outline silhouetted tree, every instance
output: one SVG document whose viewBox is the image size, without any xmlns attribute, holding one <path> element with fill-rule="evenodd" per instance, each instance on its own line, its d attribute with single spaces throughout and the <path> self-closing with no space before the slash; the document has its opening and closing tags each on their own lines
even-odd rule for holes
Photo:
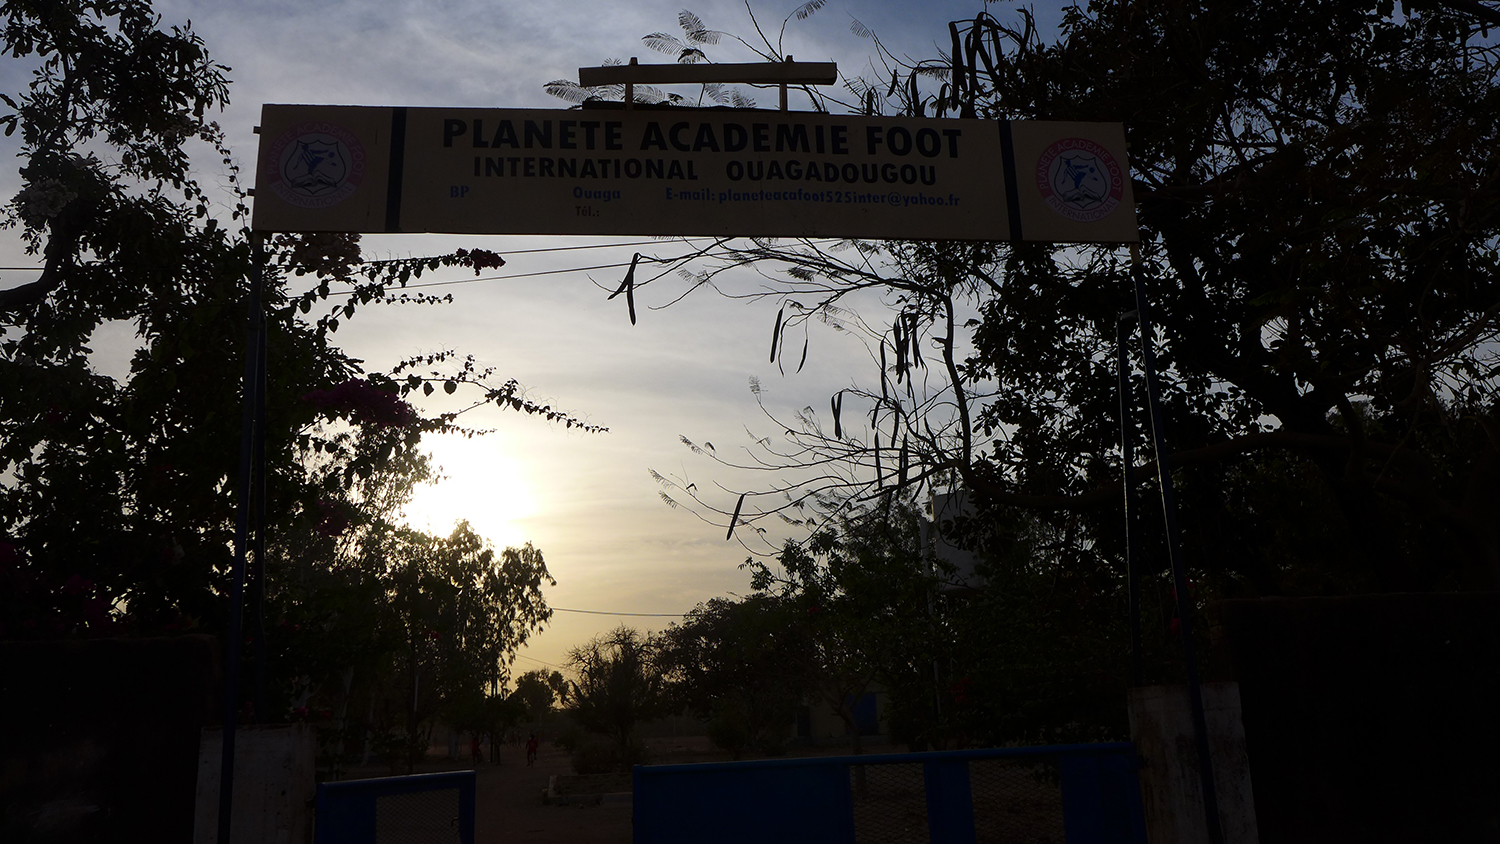
<svg viewBox="0 0 1500 844">
<path fill-rule="evenodd" d="M 763 240 L 714 244 L 714 259 L 684 250 L 637 285 L 678 283 L 776 303 L 772 355 L 800 367 L 810 336 L 826 324 L 867 342 L 876 377 L 782 423 L 786 441 L 763 440 L 752 467 L 780 477 L 745 497 L 697 502 L 725 524 L 756 524 L 778 513 L 802 522 L 816 493 L 854 499 L 901 490 L 968 488 L 989 511 L 1020 509 L 1072 544 L 1070 562 L 1106 571 L 1122 556 L 1119 431 L 1114 359 L 1117 315 L 1134 308 L 1129 273 L 1141 273 L 1153 304 L 1173 471 L 1182 487 L 1183 527 L 1201 597 L 1488 587 L 1500 582 L 1495 427 L 1496 377 L 1488 358 L 1496 327 L 1499 184 L 1494 178 L 1498 52 L 1486 32 L 1498 15 L 1486 4 L 1425 3 L 1400 13 L 1387 3 L 1161 4 L 1119 0 L 1065 10 L 1054 40 L 1022 9 L 1003 20 L 987 13 L 951 25 L 952 50 L 932 61 L 905 62 L 877 48 L 892 82 L 850 81 L 864 113 L 951 114 L 996 119 L 1121 121 L 1126 127 L 1142 239 L 1138 264 L 1119 247 L 1028 244 Z M 1159 526 L 1153 519 L 1147 548 L 1161 564 Z M 700 487 L 668 478 L 680 503 Z M 891 310 L 868 309 L 877 293 Z"/>
<path fill-rule="evenodd" d="M 799 706 L 811 687 L 804 656 L 808 643 L 790 621 L 797 608 L 770 594 L 754 594 L 738 600 L 717 597 L 692 609 L 680 624 L 670 625 L 661 635 L 658 662 L 668 681 L 668 692 L 675 708 L 687 710 L 707 722 L 709 738 L 738 758 L 751 749 L 770 754 L 780 753 Z"/>
<path fill-rule="evenodd" d="M 561 672 L 535 669 L 524 672 L 516 680 L 513 695 L 524 707 L 526 718 L 534 723 L 544 720 L 553 710 L 554 704 L 567 704 L 566 698 L 563 694 L 567 689 L 566 681 Z"/>
<path fill-rule="evenodd" d="M 21 140 L 21 189 L 5 208 L 5 221 L 44 265 L 38 279 L 0 294 L 0 638 L 32 638 L 225 630 L 233 540 L 247 293 L 253 263 L 245 195 L 212 113 L 227 101 L 227 73 L 188 27 L 164 27 L 146 0 L 52 0 L 6 4 L 0 12 L 6 56 L 35 68 L 28 91 L 6 97 L 0 125 Z M 429 433 L 466 432 L 458 412 L 425 414 L 406 400 L 440 390 L 563 424 L 601 430 L 525 397 L 525 389 L 448 350 L 407 360 L 384 372 L 367 372 L 334 343 L 335 331 L 365 307 L 445 301 L 400 291 L 411 280 L 443 267 L 496 268 L 502 258 L 483 249 L 394 261 L 364 261 L 356 235 L 271 236 L 265 242 L 264 312 L 268 327 L 266 612 L 274 699 L 270 716 L 310 717 L 325 706 L 341 725 L 369 716 L 398 654 L 412 654 L 438 700 L 462 687 L 498 690 L 510 652 L 548 618 L 538 583 L 549 578 L 539 552 L 529 546 L 495 553 L 465 525 L 446 539 L 399 530 L 399 511 L 416 485 L 432 479 L 420 442 Z M 121 381 L 98 372 L 89 355 L 101 326 L 132 325 L 139 347 Z M 214 151 L 225 191 L 207 190 L 192 178 L 187 151 L 199 141 Z M 349 713 L 350 693 L 363 688 L 370 710 Z"/>
<path fill-rule="evenodd" d="M 666 701 L 663 678 L 656 663 L 657 643 L 652 637 L 625 626 L 620 626 L 570 650 L 566 663 L 575 675 L 571 688 L 570 714 L 585 729 L 605 736 L 615 744 L 622 760 L 631 760 L 639 756 L 635 741 L 635 728 L 641 722 L 664 714 Z"/>
</svg>

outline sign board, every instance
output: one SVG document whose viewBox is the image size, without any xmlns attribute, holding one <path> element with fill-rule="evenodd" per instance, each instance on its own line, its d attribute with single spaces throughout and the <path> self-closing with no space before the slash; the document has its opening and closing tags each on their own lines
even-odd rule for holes
<svg viewBox="0 0 1500 844">
<path fill-rule="evenodd" d="M 1069 242 L 1132 242 L 1138 237 L 1122 126 L 1111 124 L 871 117 L 790 112 L 709 110 L 551 110 L 265 105 L 262 116 L 252 227 L 264 231 L 416 232 L 505 234 L 826 237 Z"/>
</svg>

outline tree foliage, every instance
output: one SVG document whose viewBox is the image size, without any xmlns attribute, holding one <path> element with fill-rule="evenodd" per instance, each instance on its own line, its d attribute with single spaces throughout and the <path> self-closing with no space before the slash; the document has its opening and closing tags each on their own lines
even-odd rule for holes
<svg viewBox="0 0 1500 844">
<path fill-rule="evenodd" d="M 833 396 L 826 414 L 808 407 L 785 422 L 785 443 L 764 442 L 752 467 L 784 477 L 742 500 L 742 524 L 779 514 L 802 521 L 820 491 L 855 499 L 928 486 L 971 488 L 992 511 L 1018 509 L 1073 542 L 1074 564 L 1103 569 L 1122 554 L 1118 399 L 1114 367 L 1117 317 L 1134 308 L 1129 273 L 1141 273 L 1153 306 L 1172 468 L 1184 490 L 1184 531 L 1195 571 L 1212 586 L 1203 596 L 1493 587 L 1500 575 L 1495 464 L 1497 286 L 1497 52 L 1484 27 L 1495 15 L 1480 5 L 1343 2 L 1314 10 L 1300 4 L 1158 4 L 1121 0 L 1066 10 L 1054 40 L 1024 10 L 952 24 L 952 51 L 933 61 L 898 64 L 875 109 L 916 115 L 935 110 L 983 118 L 1120 121 L 1126 126 L 1142 239 L 1137 262 L 1122 248 L 996 244 L 764 240 L 715 247 L 718 261 L 689 253 L 666 257 L 668 280 L 777 304 L 773 346 L 801 366 L 800 346 L 826 325 L 867 343 L 877 379 Z M 709 499 L 699 504 L 728 520 L 732 507 Z M 1137 381 L 1131 418 L 1145 422 Z M 754 288 L 735 282 L 752 265 Z M 868 308 L 871 295 L 881 296 L 889 311 Z"/>
<path fill-rule="evenodd" d="M 48 0 L 5 4 L 3 42 L 7 59 L 35 67 L 28 91 L 6 97 L 0 125 L 21 138 L 22 188 L 5 208 L 5 221 L 44 265 L 37 280 L 0 293 L 0 638 L 225 631 L 232 556 L 247 294 L 255 256 L 237 165 L 211 118 L 228 96 L 228 74 L 187 26 L 164 28 L 145 0 Z M 338 328 L 367 307 L 437 305 L 448 298 L 407 293 L 405 285 L 441 268 L 481 270 L 504 264 L 500 255 L 478 248 L 430 257 L 364 261 L 357 235 L 310 234 L 267 237 L 261 247 L 267 346 L 265 605 L 251 610 L 266 617 L 271 716 L 318 717 L 412 733 L 412 724 L 476 696 L 500 697 L 513 651 L 550 617 L 540 589 L 551 580 L 540 552 L 529 545 L 496 551 L 464 524 L 446 538 L 401 528 L 401 508 L 434 474 L 419 445 L 428 433 L 476 434 L 462 414 L 487 405 L 590 431 L 604 430 L 529 397 L 522 386 L 451 350 L 410 358 L 385 371 L 369 371 L 334 342 Z M 133 329 L 137 348 L 119 380 L 101 372 L 92 350 L 102 330 Z M 472 399 L 454 411 L 427 414 L 411 402 L 438 391 Z M 206 153 L 220 189 L 202 187 L 189 155 Z"/>
<path fill-rule="evenodd" d="M 430 700 L 438 701 L 474 689 L 499 695 L 512 653 L 551 617 L 541 591 L 543 584 L 554 584 L 540 552 L 529 544 L 496 552 L 463 521 L 448 538 L 437 538 L 404 528 L 395 536 L 395 547 L 375 551 L 384 559 L 364 567 L 368 570 L 383 562 L 393 609 L 399 615 L 411 660 L 429 677 Z"/>
<path fill-rule="evenodd" d="M 705 721 L 709 738 L 737 759 L 752 749 L 770 755 L 781 752 L 808 686 L 806 642 L 792 623 L 796 609 L 773 595 L 760 593 L 737 600 L 714 598 L 693 608 L 680 624 L 670 625 L 660 636 L 659 662 L 673 705 Z"/>
<path fill-rule="evenodd" d="M 544 720 L 554 709 L 555 705 L 568 705 L 570 688 L 561 672 L 533 669 L 523 673 L 515 680 L 515 690 L 511 696 L 522 705 L 526 719 L 534 723 Z"/>
<path fill-rule="evenodd" d="M 745 561 L 756 593 L 773 596 L 790 610 L 785 622 L 797 644 L 794 664 L 810 697 L 843 721 L 858 753 L 861 745 L 853 706 L 878 685 L 884 688 L 910 728 L 913 743 L 938 742 L 928 704 L 932 699 L 939 622 L 932 602 L 940 581 L 938 565 L 923 551 L 918 532 L 918 513 L 909 501 L 895 500 L 873 507 L 844 512 L 812 534 L 806 544 L 788 540 L 772 565 L 753 557 Z"/>
<path fill-rule="evenodd" d="M 989 11 L 949 25 L 949 48 L 928 60 L 902 57 L 861 24 L 852 31 L 876 43 L 872 71 L 823 103 L 862 114 L 1123 122 L 1142 240 L 1136 255 L 1115 246 L 787 239 L 714 242 L 711 250 L 661 250 L 652 284 L 668 302 L 699 291 L 764 302 L 773 358 L 785 374 L 817 363 L 817 345 L 833 331 L 868 348 L 871 379 L 830 395 L 827 407 L 765 411 L 775 436 L 752 436 L 747 459 L 683 438 L 694 454 L 729 468 L 764 473 L 765 483 L 718 497 L 691 477 L 656 476 L 671 499 L 715 520 L 761 558 L 801 567 L 846 512 L 901 497 L 966 488 L 981 510 L 962 532 L 983 554 L 993 586 L 943 610 L 951 729 L 990 740 L 1117 734 L 1126 653 L 1121 418 L 1115 359 L 1120 317 L 1134 310 L 1133 273 L 1151 300 L 1168 447 L 1160 456 L 1142 441 L 1146 415 L 1138 370 L 1126 405 L 1142 479 L 1164 462 L 1175 479 L 1194 602 L 1230 597 L 1495 588 L 1500 582 L 1500 490 L 1495 341 L 1500 330 L 1500 59 L 1494 6 L 1474 2 L 1180 3 L 1110 0 L 1067 8 L 1052 33 L 1026 9 Z M 1172 604 L 1163 525 L 1154 506 L 1140 523 L 1148 681 L 1175 680 Z M 778 519 L 810 536 L 788 555 L 773 528 Z M 1141 501 L 1155 501 L 1154 480 L 1141 482 Z"/>
<path fill-rule="evenodd" d="M 613 743 L 619 760 L 626 763 L 641 759 L 641 750 L 636 742 L 635 729 L 642 722 L 666 713 L 663 676 L 657 665 L 657 643 L 652 637 L 625 626 L 620 626 L 570 650 L 566 663 L 576 678 L 571 683 L 569 713 L 584 729 L 603 736 Z"/>
<path fill-rule="evenodd" d="M 1120 2 L 1069 16 L 1059 45 L 1008 38 L 1005 72 L 979 73 L 975 99 L 1020 117 L 1117 119 L 1127 123 L 1143 241 L 1141 266 L 1155 307 L 1173 453 L 1187 486 L 1195 559 L 1214 576 L 1237 579 L 1248 594 L 1283 594 L 1301 570 L 1343 558 L 1358 561 L 1324 589 L 1422 589 L 1493 584 L 1500 573 L 1493 514 L 1495 375 L 1491 345 L 1497 311 L 1497 184 L 1493 175 L 1497 53 L 1470 16 L 1432 5 L 1401 15 L 1380 4 L 1342 3 L 1314 14 L 1294 4 L 1243 9 L 1214 4 L 1170 10 Z M 967 479 L 1002 503 L 1029 492 L 1059 495 L 1058 506 L 1081 508 L 1111 479 L 1100 456 L 1111 440 L 1108 350 L 1124 262 L 1118 253 L 1095 252 L 1086 263 L 1016 249 L 1005 291 L 982 305 L 983 324 L 975 331 L 976 361 L 998 383 L 997 399 L 978 412 L 980 426 L 1012 429 L 1011 448 L 997 451 Z M 1314 532 L 1302 548 L 1255 540 L 1276 527 L 1296 525 L 1285 506 L 1258 511 L 1242 506 L 1266 483 L 1291 489 L 1336 520 L 1332 537 Z"/>
<path fill-rule="evenodd" d="M 920 540 L 917 511 L 910 501 L 896 501 L 841 514 L 803 543 L 787 542 L 774 560 L 747 559 L 752 593 L 736 600 L 717 598 L 700 605 L 660 635 L 659 661 L 673 702 L 707 721 L 710 737 L 737 757 L 750 750 L 771 754 L 782 752 L 799 706 L 814 707 L 841 719 L 857 753 L 862 745 L 854 707 L 865 694 L 885 692 L 893 734 L 914 745 L 946 746 L 954 732 L 941 714 L 938 662 L 952 662 L 954 629 L 944 617 L 937 591 L 951 573 L 946 565 L 926 553 Z"/>
</svg>

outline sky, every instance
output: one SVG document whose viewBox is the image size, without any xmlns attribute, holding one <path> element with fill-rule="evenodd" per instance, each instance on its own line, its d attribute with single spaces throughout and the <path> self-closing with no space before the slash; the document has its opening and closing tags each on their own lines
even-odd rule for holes
<svg viewBox="0 0 1500 844">
<path fill-rule="evenodd" d="M 621 267 L 581 268 L 626 263 L 642 245 L 527 253 L 521 250 L 637 243 L 643 238 L 512 237 L 389 235 L 364 238 L 366 258 L 437 254 L 461 247 L 499 251 L 509 263 L 484 277 L 547 273 L 448 286 L 455 303 L 441 307 L 365 309 L 336 334 L 337 342 L 376 371 L 407 357 L 452 348 L 529 387 L 529 395 L 610 430 L 590 435 L 514 413 L 477 411 L 466 422 L 495 432 L 476 439 L 444 438 L 426 442 L 446 478 L 418 495 L 407 515 L 414 525 L 445 534 L 462 518 L 499 547 L 529 541 L 541 550 L 557 583 L 545 593 L 556 612 L 550 625 L 522 650 L 514 671 L 565 664 L 568 649 L 620 623 L 656 631 L 703 600 L 749 591 L 744 547 L 725 540 L 725 531 L 663 501 L 651 470 L 706 491 L 768 482 L 723 470 L 679 441 L 712 442 L 721 456 L 743 455 L 755 436 L 779 435 L 779 422 L 802 407 L 825 408 L 833 392 L 871 379 L 875 367 L 864 347 L 830 331 L 812 333 L 807 367 L 784 375 L 767 359 L 775 307 L 700 294 L 663 309 L 667 292 L 641 294 L 639 324 L 631 326 L 622 300 L 605 300 L 624 275 Z M 677 22 L 682 0 L 554 3 L 405 0 L 310 2 L 283 0 L 156 0 L 165 26 L 190 22 L 218 61 L 231 67 L 231 105 L 219 118 L 248 180 L 254 168 L 256 138 L 252 133 L 262 103 L 563 108 L 542 86 L 555 79 L 577 79 L 577 68 L 637 57 L 646 64 L 673 60 L 642 45 L 641 36 L 660 31 L 681 35 Z M 786 24 L 784 51 L 802 61 L 835 61 L 846 75 L 868 70 L 873 44 L 850 31 L 856 19 L 898 54 L 933 58 L 948 42 L 947 22 L 985 9 L 979 0 L 928 2 L 831 0 L 808 19 Z M 686 3 L 709 27 L 749 37 L 755 33 L 744 5 L 723 0 Z M 122 375 L 133 338 L 127 325 L 103 329 L 94 345 L 100 370 Z M 755 12 L 772 38 L 796 3 L 758 3 Z M 0 252 L 5 267 L 35 263 L 8 234 Z M 755 61 L 747 51 L 725 44 L 708 52 L 714 61 Z M 223 183 L 216 161 L 204 155 L 200 182 Z M 13 67 L 0 74 L 4 90 L 20 91 L 26 80 Z M 10 271 L 0 281 L 7 288 L 33 278 Z M 0 182 L 7 197 L 17 185 L 8 167 Z M 775 91 L 761 91 L 761 106 L 774 106 Z M 1011 15 L 1009 3 L 989 9 L 1002 18 Z M 473 273 L 452 272 L 438 279 L 473 279 Z M 748 386 L 752 378 L 762 385 L 759 404 Z M 735 282 L 750 290 L 758 280 L 746 275 Z M 732 507 L 733 496 L 722 491 L 716 503 Z"/>
</svg>

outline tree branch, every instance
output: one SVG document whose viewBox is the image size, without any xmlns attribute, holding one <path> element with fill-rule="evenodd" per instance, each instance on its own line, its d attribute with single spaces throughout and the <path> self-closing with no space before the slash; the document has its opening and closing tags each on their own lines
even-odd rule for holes
<svg viewBox="0 0 1500 844">
<path fill-rule="evenodd" d="M 1167 461 L 1169 469 L 1189 464 L 1218 461 L 1266 449 L 1285 449 L 1304 452 L 1338 452 L 1351 450 L 1355 444 L 1350 438 L 1286 431 L 1256 433 L 1169 455 Z M 1078 495 L 1052 495 L 1011 492 L 1004 484 L 985 478 L 968 466 L 959 466 L 965 484 L 995 503 L 1026 509 L 1049 510 L 1086 510 L 1120 503 L 1119 487 L 1110 482 Z M 1393 455 L 1400 447 L 1367 441 L 1362 444 L 1364 448 Z M 1138 476 L 1144 477 L 1156 471 L 1156 460 L 1134 468 Z"/>
<path fill-rule="evenodd" d="M 1500 25 L 1500 10 L 1494 9 L 1484 5 L 1476 0 L 1434 0 L 1435 5 L 1447 8 L 1450 10 L 1466 14 L 1492 25 Z"/>
</svg>

